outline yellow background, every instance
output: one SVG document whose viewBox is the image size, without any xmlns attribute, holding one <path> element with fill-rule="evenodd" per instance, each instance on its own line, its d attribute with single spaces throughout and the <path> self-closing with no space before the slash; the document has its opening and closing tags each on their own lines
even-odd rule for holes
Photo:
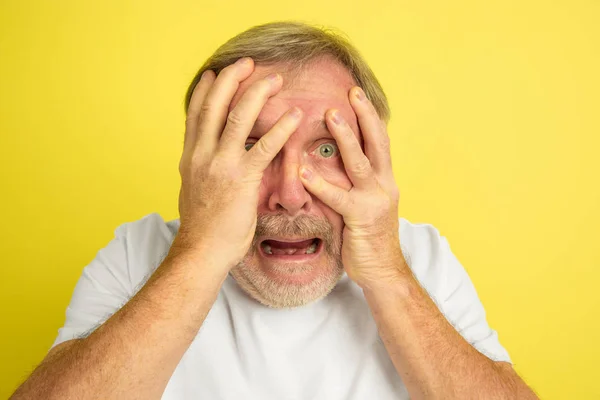
<svg viewBox="0 0 600 400">
<path fill-rule="evenodd" d="M 0 115 L 3 230 L 1 260 L 0 398 L 6 398 L 46 353 L 64 320 L 65 310 L 83 267 L 112 239 L 115 227 L 156 211 L 166 219 L 177 218 L 178 167 L 184 131 L 183 95 L 197 68 L 224 41 L 254 24 L 290 18 L 337 27 L 346 32 L 374 69 L 388 95 L 393 113 L 390 125 L 395 173 L 401 192 L 400 215 L 413 222 L 432 222 L 446 237 L 475 284 L 491 323 L 514 361 L 516 369 L 543 399 L 600 399 L 597 379 L 600 356 L 599 290 L 599 185 L 600 1 L 526 1 L 314 1 L 292 2 L 268 1 L 96 2 L 65 0 L 59 2 L 3 0 L 0 11 Z"/>
</svg>

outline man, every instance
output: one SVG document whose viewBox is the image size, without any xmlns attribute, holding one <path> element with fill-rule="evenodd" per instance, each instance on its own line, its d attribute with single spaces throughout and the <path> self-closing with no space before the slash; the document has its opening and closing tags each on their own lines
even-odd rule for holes
<svg viewBox="0 0 600 400">
<path fill-rule="evenodd" d="M 348 42 L 330 33 L 299 23 L 274 23 L 252 28 L 227 42 L 206 62 L 190 86 L 186 99 L 186 128 L 184 148 L 179 168 L 182 180 L 179 202 L 180 220 L 165 222 L 156 213 L 118 228 L 115 237 L 84 270 L 67 311 L 67 320 L 46 358 L 12 398 L 83 399 L 422 399 L 532 399 L 537 397 L 513 371 L 509 357 L 485 319 L 485 313 L 467 274 L 450 250 L 448 243 L 432 225 L 417 225 L 398 218 L 399 191 L 394 180 L 386 125 L 389 115 L 386 98 L 373 73 Z"/>
</svg>

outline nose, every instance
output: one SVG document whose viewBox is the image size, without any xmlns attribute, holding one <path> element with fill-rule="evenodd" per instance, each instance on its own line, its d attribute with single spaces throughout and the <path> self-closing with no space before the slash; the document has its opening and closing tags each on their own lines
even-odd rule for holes
<svg viewBox="0 0 600 400">
<path fill-rule="evenodd" d="M 291 218 L 303 213 L 308 213 L 312 206 L 312 198 L 309 192 L 306 190 L 299 177 L 299 171 L 300 163 L 296 161 L 279 160 L 281 161 L 272 166 L 272 181 L 269 190 L 268 206 L 270 211 L 288 214 Z"/>
</svg>

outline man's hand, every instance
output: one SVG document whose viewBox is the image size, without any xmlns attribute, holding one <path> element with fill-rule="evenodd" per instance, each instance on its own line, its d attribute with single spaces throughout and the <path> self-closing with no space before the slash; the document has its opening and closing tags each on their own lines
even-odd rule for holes
<svg viewBox="0 0 600 400">
<path fill-rule="evenodd" d="M 120 399 L 157 399 L 161 397 L 174 371 L 197 334 L 216 299 L 228 270 L 243 258 L 254 236 L 257 213 L 258 191 L 264 170 L 298 126 L 301 114 L 294 116 L 293 110 L 288 111 L 250 151 L 245 151 L 245 141 L 266 101 L 281 89 L 281 76 L 259 80 L 249 87 L 231 113 L 231 101 L 239 86 L 253 71 L 253 61 L 249 60 L 226 67 L 216 78 L 213 71 L 206 72 L 194 90 L 188 111 L 184 149 L 180 164 L 182 182 L 180 197 L 181 226 L 168 255 L 139 291 L 87 337 L 66 342 L 55 349 L 13 395 L 13 399 L 81 399 L 85 398 Z M 91 299 L 77 306 L 92 309 L 100 297 L 89 295 Z M 121 262 L 100 257 L 93 268 L 107 268 L 105 262 Z"/>
<path fill-rule="evenodd" d="M 400 249 L 398 226 L 398 212 L 399 192 L 393 176 L 389 143 L 386 127 L 360 89 L 356 87 L 350 91 L 350 102 L 358 118 L 365 142 L 365 153 L 349 125 L 341 119 L 335 123 L 335 110 L 328 110 L 326 121 L 329 129 L 338 144 L 347 174 L 353 185 L 349 192 L 325 181 L 312 170 L 309 178 L 303 178 L 304 186 L 327 205 L 343 216 L 344 222 L 342 257 L 346 272 L 363 290 L 381 338 L 400 378 L 406 386 L 411 398 L 419 399 L 426 398 L 463 399 L 468 398 L 537 399 L 535 393 L 524 383 L 507 363 L 494 362 L 478 351 L 459 334 L 440 311 L 424 289 L 419 284 L 407 265 Z"/>
<path fill-rule="evenodd" d="M 184 149 L 179 168 L 182 179 L 179 202 L 180 228 L 171 248 L 176 251 L 199 247 L 209 253 L 217 253 L 224 266 L 230 269 L 243 259 L 252 242 L 256 226 L 259 188 L 265 169 L 297 128 L 303 112 L 296 107 L 289 110 L 249 151 L 245 151 L 245 142 L 256 120 L 268 98 L 276 94 L 283 87 L 281 74 L 272 74 L 250 86 L 232 111 L 228 113 L 230 103 L 241 82 L 253 72 L 254 64 L 250 58 L 243 58 L 223 70 L 216 79 L 212 70 L 206 71 L 194 90 L 188 110 Z"/>
<path fill-rule="evenodd" d="M 343 232 L 342 262 L 348 276 L 363 288 L 371 288 L 395 280 L 400 274 L 408 271 L 399 269 L 404 264 L 399 241 L 398 211 L 399 193 L 393 174 L 390 149 L 390 143 L 385 123 L 380 119 L 372 105 L 358 86 L 350 90 L 350 102 L 357 116 L 365 143 L 364 153 L 353 131 L 337 110 L 328 109 L 326 122 L 339 147 L 347 175 L 354 186 L 347 191 L 328 182 L 307 167 L 302 166 L 300 173 L 306 188 L 335 211 L 343 216 L 345 226 Z"/>
</svg>

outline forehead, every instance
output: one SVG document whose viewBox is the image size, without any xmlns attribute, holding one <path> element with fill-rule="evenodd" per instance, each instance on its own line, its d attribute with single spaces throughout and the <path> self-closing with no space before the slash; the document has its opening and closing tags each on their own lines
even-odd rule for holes
<svg viewBox="0 0 600 400">
<path fill-rule="evenodd" d="M 256 65 L 252 74 L 242 82 L 230 104 L 229 111 L 233 109 L 250 86 L 255 82 L 274 72 L 280 73 L 283 79 L 282 89 L 276 94 L 268 99 L 258 117 L 253 130 L 265 134 L 290 107 L 297 106 L 303 110 L 304 116 L 298 131 L 306 129 L 315 130 L 313 129 L 328 130 L 322 121 L 328 109 L 336 108 L 349 123 L 356 135 L 358 132 L 358 126 L 356 117 L 348 99 L 348 91 L 357 84 L 347 69 L 336 61 L 327 58 L 313 61 L 304 68 L 296 72 L 289 72 L 287 67 L 283 64 L 267 65 Z"/>
</svg>

